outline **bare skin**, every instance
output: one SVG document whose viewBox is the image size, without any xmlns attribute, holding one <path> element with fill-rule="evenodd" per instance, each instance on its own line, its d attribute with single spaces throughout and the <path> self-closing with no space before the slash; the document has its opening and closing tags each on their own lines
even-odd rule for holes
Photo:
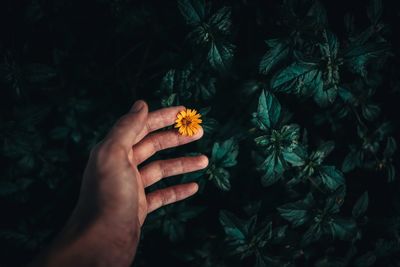
<svg viewBox="0 0 400 267">
<path fill-rule="evenodd" d="M 119 119 L 103 141 L 96 145 L 92 150 L 84 173 L 79 200 L 69 220 L 64 228 L 49 249 L 40 256 L 33 265 L 40 266 L 130 266 L 135 255 L 140 235 L 140 230 L 146 218 L 147 214 L 163 206 L 190 197 L 198 191 L 197 183 L 180 184 L 146 194 L 145 188 L 157 182 L 162 178 L 203 169 L 208 165 L 208 158 L 203 155 L 154 161 L 138 169 L 138 165 L 160 150 L 185 144 L 197 140 L 203 136 L 202 128 L 195 136 L 181 136 L 176 129 L 153 132 L 173 124 L 177 113 L 185 107 L 181 106 L 161 109 L 149 113 L 147 104 L 143 101 L 137 101 L 128 113 Z"/>
</svg>

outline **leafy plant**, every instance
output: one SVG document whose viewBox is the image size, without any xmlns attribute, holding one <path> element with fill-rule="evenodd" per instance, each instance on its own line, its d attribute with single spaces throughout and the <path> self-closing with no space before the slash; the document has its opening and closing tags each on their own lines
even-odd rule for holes
<svg viewBox="0 0 400 267">
<path fill-rule="evenodd" d="M 252 266 L 398 266 L 400 246 L 400 201 L 398 172 L 399 162 L 397 146 L 399 131 L 397 118 L 400 87 L 398 64 L 397 20 L 400 9 L 395 1 L 372 0 L 368 1 L 289 0 L 279 1 L 217 1 L 195 0 L 162 1 L 94 0 L 87 2 L 61 0 L 49 1 L 34 0 L 25 2 L 5 1 L 7 8 L 0 8 L 0 17 L 4 25 L 0 42 L 0 121 L 0 158 L 3 164 L 0 183 L 0 205 L 2 209 L 0 266 L 25 266 L 62 228 L 76 202 L 83 170 L 91 147 L 102 139 L 114 122 L 138 98 L 146 99 L 151 109 L 179 105 L 194 108 L 202 114 L 204 136 L 194 144 L 157 153 L 155 157 L 168 158 L 201 153 L 209 157 L 209 165 L 205 170 L 166 179 L 154 187 L 160 187 L 180 182 L 197 181 L 200 186 L 199 194 L 187 201 L 166 207 L 151 214 L 144 225 L 142 239 L 134 266 Z"/>
</svg>

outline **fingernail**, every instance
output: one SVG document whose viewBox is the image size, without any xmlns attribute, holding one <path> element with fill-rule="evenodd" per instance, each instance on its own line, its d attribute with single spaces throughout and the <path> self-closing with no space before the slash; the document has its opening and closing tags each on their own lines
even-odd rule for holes
<svg viewBox="0 0 400 267">
<path fill-rule="evenodd" d="M 140 100 L 136 101 L 131 110 L 133 112 L 139 112 L 144 106 L 144 102 Z"/>
</svg>

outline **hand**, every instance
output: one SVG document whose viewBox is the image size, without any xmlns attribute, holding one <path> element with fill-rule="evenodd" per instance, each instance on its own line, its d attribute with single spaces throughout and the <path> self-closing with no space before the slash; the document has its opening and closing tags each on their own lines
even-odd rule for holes
<svg viewBox="0 0 400 267">
<path fill-rule="evenodd" d="M 202 137 L 203 133 L 202 128 L 195 136 L 181 136 L 176 129 L 153 132 L 157 130 L 173 124 L 177 113 L 185 107 L 180 106 L 162 109 L 148 113 L 147 104 L 143 101 L 137 101 L 128 114 L 124 115 L 114 126 L 104 140 L 95 146 L 92 151 L 85 171 L 78 203 L 69 221 L 61 234 L 49 251 L 40 261 L 47 266 L 129 266 L 133 260 L 140 234 L 140 228 L 143 224 L 147 214 L 163 206 L 186 198 L 196 193 L 198 189 L 197 183 L 180 184 L 145 194 L 145 188 L 166 177 L 198 170 L 205 168 L 208 164 L 208 159 L 205 155 L 154 161 L 139 169 L 137 166 L 160 150 L 185 144 L 196 140 Z"/>
</svg>

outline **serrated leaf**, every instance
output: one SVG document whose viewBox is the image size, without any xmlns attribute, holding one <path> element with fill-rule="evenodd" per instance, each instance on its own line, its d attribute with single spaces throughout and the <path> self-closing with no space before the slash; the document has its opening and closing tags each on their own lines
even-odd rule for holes
<svg viewBox="0 0 400 267">
<path fill-rule="evenodd" d="M 329 59 L 334 60 L 337 56 L 339 49 L 339 43 L 337 38 L 336 35 L 329 31 L 324 30 L 325 43 L 320 45 L 322 54 L 326 57 L 331 58 Z"/>
<path fill-rule="evenodd" d="M 218 30 L 220 34 L 222 34 L 226 35 L 230 34 L 231 26 L 231 8 L 227 7 L 222 7 L 224 8 L 219 9 L 216 13 L 212 15 L 209 21 L 209 23 L 213 30 Z"/>
<path fill-rule="evenodd" d="M 359 152 L 355 151 L 356 150 L 351 150 L 346 156 L 342 164 L 342 171 L 346 173 L 347 172 L 349 172 L 353 170 L 358 166 L 359 166 L 360 162 Z"/>
<path fill-rule="evenodd" d="M 281 111 L 281 106 L 279 102 L 272 93 L 265 90 L 261 92 L 258 104 L 257 113 L 253 114 L 256 120 L 256 123 L 261 130 L 267 130 L 275 127 L 280 119 Z"/>
<path fill-rule="evenodd" d="M 164 107 L 168 107 L 173 106 L 176 98 L 176 94 L 174 93 L 172 94 L 166 98 L 162 98 L 161 103 L 162 106 Z"/>
<path fill-rule="evenodd" d="M 314 99 L 317 104 L 322 107 L 325 107 L 333 103 L 335 100 L 337 96 L 337 88 L 333 87 L 324 89 L 323 86 L 319 86 L 316 91 L 314 95 Z"/>
<path fill-rule="evenodd" d="M 306 197 L 305 199 L 290 203 L 281 206 L 277 208 L 278 211 L 281 216 L 287 220 L 292 223 L 293 227 L 297 227 L 302 225 L 309 221 L 311 218 L 310 209 L 313 207 L 314 203 L 314 199 L 311 193 L 309 193 Z"/>
<path fill-rule="evenodd" d="M 322 163 L 325 159 L 333 150 L 335 146 L 335 143 L 332 141 L 328 141 L 320 144 L 314 153 L 313 159 L 319 163 Z"/>
<path fill-rule="evenodd" d="M 311 224 L 304 234 L 302 238 L 301 242 L 303 245 L 307 245 L 320 239 L 323 234 L 323 232 L 322 225 L 319 223 L 313 223 L 315 224 Z"/>
<path fill-rule="evenodd" d="M 292 150 L 285 150 L 282 152 L 284 160 L 287 162 L 292 166 L 293 166 L 297 167 L 302 166 L 305 164 L 305 160 L 307 156 L 304 148 L 300 146 L 299 146 Z"/>
<path fill-rule="evenodd" d="M 319 170 L 319 176 L 323 184 L 330 189 L 333 190 L 337 189 L 337 188 L 345 183 L 344 177 L 343 177 L 342 173 L 333 166 L 322 166 Z"/>
<path fill-rule="evenodd" d="M 222 167 L 230 167 L 235 166 L 237 162 L 236 159 L 239 152 L 239 149 L 237 141 L 232 137 L 231 138 L 226 140 L 222 142 L 218 142 L 214 143 L 212 150 L 212 155 L 211 159 L 217 166 Z"/>
<path fill-rule="evenodd" d="M 269 186 L 275 183 L 279 180 L 280 180 L 284 171 L 284 167 L 281 156 L 276 152 L 275 151 L 268 155 L 268 156 L 261 165 L 260 169 L 264 170 L 265 172 L 261 179 L 263 186 Z"/>
<path fill-rule="evenodd" d="M 329 222 L 329 229 L 333 238 L 338 238 L 341 240 L 347 240 L 356 234 L 356 223 L 351 219 L 335 218 Z"/>
<path fill-rule="evenodd" d="M 218 121 L 212 118 L 208 118 L 202 122 L 202 127 L 205 133 L 211 133 L 217 130 L 219 126 L 219 125 Z"/>
<path fill-rule="evenodd" d="M 233 58 L 234 46 L 233 44 L 229 43 L 226 42 L 222 43 L 211 42 L 210 48 L 208 53 L 208 57 L 207 57 L 210 64 L 214 69 L 218 71 L 225 72 L 229 69 Z"/>
<path fill-rule="evenodd" d="M 219 220 L 224 229 L 224 230 L 226 234 L 229 238 L 234 240 L 238 243 L 243 243 L 246 238 L 247 234 L 244 227 L 244 222 L 240 219 L 230 212 L 223 210 L 221 210 L 219 214 Z"/>
<path fill-rule="evenodd" d="M 289 92 L 293 91 L 293 86 L 299 81 L 305 77 L 307 81 L 307 86 L 312 81 L 314 81 L 315 77 L 318 73 L 316 70 L 317 65 L 312 63 L 298 63 L 296 62 L 287 67 L 275 75 L 271 80 L 271 88 L 276 91 Z"/>
<path fill-rule="evenodd" d="M 277 39 L 271 39 L 267 41 L 268 46 L 269 44 L 270 50 L 266 53 L 264 54 L 259 65 L 259 72 L 263 74 L 268 74 L 273 67 L 275 66 L 287 57 L 289 53 L 289 45 L 287 40 Z"/>
<path fill-rule="evenodd" d="M 231 187 L 230 180 L 229 181 L 230 176 L 229 172 L 223 168 L 217 168 L 213 170 L 210 176 L 210 178 L 218 188 L 224 191 L 229 191 Z"/>
</svg>

